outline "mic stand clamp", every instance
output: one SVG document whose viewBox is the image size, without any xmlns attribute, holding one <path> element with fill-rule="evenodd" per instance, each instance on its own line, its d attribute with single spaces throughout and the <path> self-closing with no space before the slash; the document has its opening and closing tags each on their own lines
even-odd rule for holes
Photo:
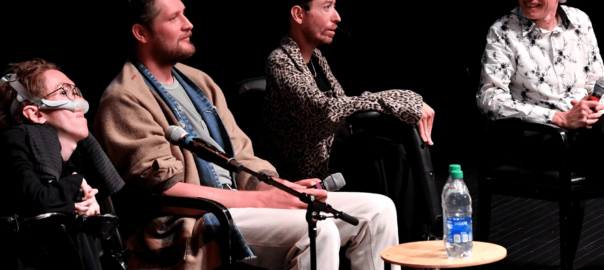
<svg viewBox="0 0 604 270">
<path fill-rule="evenodd" d="M 306 216 L 306 220 L 308 224 L 308 233 L 310 241 L 311 261 L 311 269 L 316 270 L 316 264 L 317 266 L 316 257 L 316 233 L 317 229 L 316 227 L 317 219 L 315 219 L 315 216 L 321 216 L 317 212 L 312 202 L 316 199 L 314 195 L 307 195 L 310 202 L 307 207 Z"/>
<path fill-rule="evenodd" d="M 306 213 L 306 220 L 308 224 L 308 230 L 310 242 L 311 258 L 311 269 L 316 270 L 317 261 L 316 260 L 316 233 L 317 231 L 316 224 L 318 220 L 325 220 L 328 216 L 322 215 L 316 211 L 314 204 L 312 202 L 316 199 L 314 195 L 310 195 L 306 195 L 309 201 Z"/>
</svg>

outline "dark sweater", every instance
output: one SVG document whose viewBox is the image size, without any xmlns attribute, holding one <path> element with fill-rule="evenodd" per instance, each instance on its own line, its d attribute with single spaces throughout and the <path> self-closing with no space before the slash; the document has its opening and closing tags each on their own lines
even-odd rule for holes
<svg viewBox="0 0 604 270">
<path fill-rule="evenodd" d="M 124 183 L 101 148 L 92 135 L 80 141 L 76 149 L 68 161 L 62 162 L 61 148 L 57 133 L 51 127 L 42 125 L 22 125 L 11 128 L 0 135 L 0 170 L 3 187 L 0 191 L 0 215 L 11 215 L 16 213 L 23 217 L 27 217 L 49 212 L 74 213 L 75 209 L 74 197 L 79 189 L 84 178 L 91 187 L 99 189 L 99 193 L 95 196 L 98 202 L 102 202 L 107 196 L 115 193 L 123 187 Z"/>
<path fill-rule="evenodd" d="M 49 212 L 59 212 L 69 214 L 74 213 L 75 207 L 73 199 L 83 180 L 83 176 L 79 174 L 72 175 L 75 169 L 71 160 L 64 162 L 60 174 L 60 178 L 50 182 L 46 179 L 40 179 L 34 169 L 34 164 L 30 147 L 27 140 L 28 136 L 24 129 L 13 128 L 6 131 L 0 135 L 0 170 L 3 187 L 0 191 L 1 211 L 0 215 L 11 215 L 17 213 L 21 216 L 26 217 Z M 49 141 L 58 140 L 58 138 L 48 138 Z"/>
<path fill-rule="evenodd" d="M 61 155 L 61 146 L 56 132 L 53 128 L 43 125 L 19 125 L 0 134 L 0 176 L 3 186 L 0 190 L 0 216 L 17 214 L 21 217 L 29 217 L 44 213 L 55 212 L 75 214 L 75 197 L 84 178 L 91 187 L 99 189 L 99 193 L 95 197 L 100 204 L 105 197 L 113 194 L 123 187 L 124 183 L 94 138 L 90 135 L 79 142 L 70 159 L 64 162 Z M 52 222 L 42 224 L 35 228 L 29 228 L 4 235 L 0 244 L 0 264 L 10 269 L 17 263 L 21 263 L 21 268 L 32 269 L 76 269 L 101 270 L 99 256 L 98 241 L 82 227 L 67 221 L 67 231 L 63 230 L 62 223 Z"/>
</svg>

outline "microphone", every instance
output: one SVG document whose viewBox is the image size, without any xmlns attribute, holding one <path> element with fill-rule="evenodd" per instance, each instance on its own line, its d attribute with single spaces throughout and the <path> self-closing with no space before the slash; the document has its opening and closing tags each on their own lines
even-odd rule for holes
<svg viewBox="0 0 604 270">
<path fill-rule="evenodd" d="M 327 191 L 334 191 L 338 190 L 344 186 L 346 185 L 344 178 L 341 173 L 334 173 L 336 174 L 332 174 L 327 177 L 321 182 L 317 183 L 316 186 L 310 187 L 308 188 L 315 189 L 324 189 Z"/>
<path fill-rule="evenodd" d="M 590 97 L 591 100 L 599 102 L 602 97 L 602 96 L 604 93 L 604 79 L 598 79 L 595 84 L 594 87 L 593 91 Z M 593 110 L 592 111 L 596 112 L 595 108 L 590 108 Z"/>
<path fill-rule="evenodd" d="M 189 151 L 200 158 L 218 165 L 230 171 L 237 173 L 241 172 L 244 166 L 238 162 L 233 158 L 222 152 L 201 138 L 196 138 L 187 133 L 182 127 L 172 125 L 167 128 L 165 136 L 167 140 L 172 144 L 177 145 Z"/>
<path fill-rule="evenodd" d="M 594 89 L 590 97 L 591 100 L 597 101 L 599 102 L 602 97 L 602 96 L 604 93 L 604 79 L 598 79 L 595 84 L 594 87 Z"/>
<path fill-rule="evenodd" d="M 343 29 L 339 26 L 338 25 L 336 29 L 340 31 L 344 34 L 350 38 L 352 38 L 352 34 L 349 32 Z"/>
</svg>

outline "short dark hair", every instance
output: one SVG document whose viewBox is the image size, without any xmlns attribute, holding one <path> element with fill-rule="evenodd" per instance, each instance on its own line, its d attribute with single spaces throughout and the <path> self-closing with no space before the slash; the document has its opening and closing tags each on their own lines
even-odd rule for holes
<svg viewBox="0 0 604 270">
<path fill-rule="evenodd" d="M 129 0 L 130 8 L 131 26 L 137 23 L 144 26 L 151 31 L 153 23 L 156 18 L 160 13 L 160 9 L 157 4 L 157 0 Z"/>
<path fill-rule="evenodd" d="M 308 6 L 309 3 L 313 1 L 314 0 L 286 0 L 288 1 L 283 1 L 284 7 L 283 5 L 283 9 L 287 11 L 289 15 L 289 11 L 291 10 L 291 8 L 297 5 L 302 7 L 307 6 Z"/>
<path fill-rule="evenodd" d="M 281 19 L 278 21 L 282 21 L 282 19 L 285 19 L 284 27 L 283 28 L 287 27 L 284 32 L 288 33 L 291 26 L 290 24 L 290 20 L 291 16 L 290 12 L 293 7 L 297 5 L 303 7 L 307 5 L 314 0 L 287 0 L 285 1 L 281 0 L 277 0 L 281 2 L 282 8 L 279 10 L 283 10 L 284 15 L 281 15 Z"/>
<path fill-rule="evenodd" d="M 303 6 L 313 1 L 314 0 L 292 0 L 288 2 L 292 3 L 290 8 L 297 5 L 302 6 Z"/>
</svg>

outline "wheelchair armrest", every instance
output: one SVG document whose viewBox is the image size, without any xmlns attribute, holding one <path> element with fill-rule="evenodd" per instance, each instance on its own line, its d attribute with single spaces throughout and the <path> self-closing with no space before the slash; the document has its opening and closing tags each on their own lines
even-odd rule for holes
<svg viewBox="0 0 604 270">
<path fill-rule="evenodd" d="M 26 225 L 27 224 L 31 222 L 40 221 L 38 220 L 43 220 L 56 217 L 67 217 L 68 215 L 63 213 L 53 212 L 51 213 L 46 213 L 31 217 L 23 219 L 24 220 L 20 223 Z"/>
<path fill-rule="evenodd" d="M 228 267 L 231 263 L 230 259 L 231 255 L 231 248 L 230 244 L 234 226 L 230 213 L 226 207 L 215 201 L 203 198 L 193 198 L 179 197 L 165 196 L 149 194 L 148 197 L 148 201 L 160 207 L 173 207 L 203 210 L 215 215 L 220 224 L 218 235 L 217 242 L 221 250 L 221 256 L 222 266 Z"/>
<path fill-rule="evenodd" d="M 62 213 L 54 212 L 46 213 L 31 217 L 25 218 L 21 218 L 17 215 L 9 216 L 0 216 L 0 232 L 7 232 L 12 231 L 16 232 L 20 230 L 21 227 L 25 226 L 29 226 L 37 221 L 48 220 L 56 218 L 65 219 L 68 215 Z"/>
</svg>

